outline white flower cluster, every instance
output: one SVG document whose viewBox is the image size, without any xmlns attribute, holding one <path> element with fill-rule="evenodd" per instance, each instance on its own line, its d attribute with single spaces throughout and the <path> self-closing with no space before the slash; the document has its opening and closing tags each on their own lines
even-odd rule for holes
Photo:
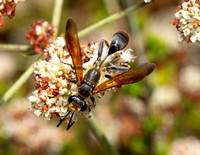
<svg viewBox="0 0 200 155">
<path fill-rule="evenodd" d="M 152 1 L 150 0 L 144 0 L 145 3 L 150 3 Z"/>
<path fill-rule="evenodd" d="M 168 109 L 168 108 L 172 107 L 180 102 L 181 99 L 179 91 L 174 87 L 170 85 L 163 85 L 165 86 L 161 86 L 155 89 L 152 95 L 151 100 L 151 105 L 153 109 L 153 107 L 157 108 L 156 107 L 164 109 Z"/>
<path fill-rule="evenodd" d="M 179 77 L 179 83 L 180 87 L 184 89 L 186 91 L 196 93 L 194 92 L 199 93 L 200 89 L 200 69 L 196 66 L 191 65 L 187 66 L 181 69 Z"/>
<path fill-rule="evenodd" d="M 200 140 L 196 139 L 198 138 L 192 137 L 188 137 L 184 139 L 183 138 L 177 139 L 172 143 L 171 149 L 168 154 L 169 155 L 199 155 L 200 153 Z"/>
<path fill-rule="evenodd" d="M 68 51 L 65 50 L 65 41 L 63 37 L 58 37 L 54 43 L 49 45 L 44 51 L 45 59 L 38 62 L 34 65 L 34 75 L 36 83 L 35 85 L 36 89 L 33 93 L 34 94 L 27 99 L 32 103 L 30 109 L 33 110 L 36 116 L 42 116 L 49 120 L 54 114 L 59 117 L 63 118 L 71 109 L 70 105 L 68 103 L 68 97 L 71 95 L 77 95 L 78 91 L 77 85 L 69 81 L 76 77 L 74 72 L 72 60 Z M 97 59 L 99 44 L 93 42 L 86 45 L 81 45 L 81 50 L 83 58 L 83 67 L 87 69 L 92 67 L 95 60 Z M 129 49 L 124 52 L 122 51 L 117 52 L 109 57 L 105 62 L 103 67 L 112 65 L 116 65 L 118 66 L 125 63 L 128 65 L 129 62 L 133 61 L 134 56 L 130 53 L 133 51 Z M 90 117 L 89 112 L 91 111 L 88 109 L 85 111 L 75 111 L 72 121 L 76 121 L 81 117 Z M 108 47 L 104 46 L 103 50 L 102 59 L 106 56 L 108 51 Z M 100 83 L 106 80 L 106 79 L 103 75 L 99 82 Z M 112 71 L 108 74 L 115 75 L 119 73 Z M 84 69 L 83 74 L 88 71 Z M 103 73 L 104 74 L 108 73 L 105 70 Z M 67 118 L 68 119 L 70 118 L 70 114 Z"/>
<path fill-rule="evenodd" d="M 41 20 L 36 21 L 31 24 L 31 28 L 29 30 L 26 34 L 26 37 L 29 41 L 30 39 L 30 44 L 34 49 L 35 53 L 41 53 L 48 43 L 52 42 L 53 34 L 55 30 L 54 26 L 46 21 L 42 20 L 44 19 L 39 19 Z"/>
<path fill-rule="evenodd" d="M 200 42 L 200 1 L 194 0 L 190 0 L 186 2 L 183 1 L 178 8 L 178 12 L 175 13 L 175 18 L 172 24 L 175 25 L 178 31 L 178 42 L 186 41 L 189 43 L 193 43 L 197 41 Z"/>
</svg>

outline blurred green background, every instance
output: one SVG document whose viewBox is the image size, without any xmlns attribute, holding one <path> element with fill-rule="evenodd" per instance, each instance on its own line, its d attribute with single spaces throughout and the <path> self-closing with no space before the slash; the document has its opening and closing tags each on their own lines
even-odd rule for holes
<svg viewBox="0 0 200 155">
<path fill-rule="evenodd" d="M 125 86 L 115 92 L 109 93 L 97 101 L 97 105 L 93 112 L 99 126 L 105 134 L 109 141 L 116 149 L 120 154 L 127 155 L 131 154 L 142 155 L 152 154 L 161 155 L 169 154 L 174 155 L 181 155 L 183 152 L 191 155 L 195 152 L 200 155 L 200 75 L 200 59 L 199 44 L 177 43 L 177 33 L 175 28 L 171 23 L 174 17 L 174 13 L 181 1 L 167 0 L 156 1 L 116 21 L 110 23 L 96 30 L 80 39 L 80 43 L 87 43 L 93 41 L 99 41 L 103 38 L 109 40 L 116 31 L 123 30 L 127 31 L 130 36 L 130 41 L 127 48 L 132 48 L 137 58 L 133 66 L 139 61 L 143 61 L 147 60 L 156 64 L 156 70 L 144 81 L 134 84 Z M 64 126 L 57 128 L 58 119 L 56 118 L 50 121 L 35 116 L 32 111 L 29 111 L 30 103 L 27 99 L 35 88 L 32 76 L 16 93 L 12 100 L 0 106 L 0 154 L 10 155 L 15 154 L 72 154 L 76 155 L 105 154 L 106 152 L 89 129 L 87 122 L 83 119 L 79 120 L 69 131 L 65 130 Z M 12 19 L 5 18 L 5 22 L 4 26 L 0 28 L 0 44 L 29 44 L 29 41 L 25 39 L 25 34 L 28 30 L 32 22 L 41 19 L 51 22 L 53 11 L 54 0 L 27 0 L 17 6 L 15 17 Z M 89 0 L 85 1 L 79 0 L 64 1 L 61 21 L 58 34 L 64 33 L 65 23 L 68 17 L 73 17 L 77 24 L 79 31 L 95 23 L 140 1 L 126 0 Z M 19 52 L 0 50 L 0 96 L 3 96 L 8 89 L 36 59 L 38 55 L 29 57 L 21 55 Z"/>
</svg>

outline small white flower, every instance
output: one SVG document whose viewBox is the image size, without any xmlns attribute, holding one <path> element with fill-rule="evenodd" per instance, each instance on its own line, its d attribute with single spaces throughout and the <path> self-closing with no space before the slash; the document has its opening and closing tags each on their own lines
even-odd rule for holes
<svg viewBox="0 0 200 155">
<path fill-rule="evenodd" d="M 37 101 L 37 97 L 33 96 L 31 96 L 27 99 L 32 102 L 36 102 Z"/>
<path fill-rule="evenodd" d="M 67 107 L 63 107 L 63 105 L 61 108 L 61 112 L 65 114 L 66 114 L 66 113 L 68 109 Z"/>
<path fill-rule="evenodd" d="M 42 113 L 42 111 L 40 110 L 35 110 L 34 113 L 36 116 L 40 116 Z"/>
<path fill-rule="evenodd" d="M 69 89 L 64 88 L 60 90 L 59 93 L 60 95 L 64 95 L 67 94 L 68 90 Z"/>
<path fill-rule="evenodd" d="M 66 45 L 65 41 L 63 37 L 58 37 L 55 42 L 55 44 L 54 42 L 55 46 L 60 47 L 64 47 Z"/>
<path fill-rule="evenodd" d="M 145 3 L 150 3 L 152 1 L 150 0 L 144 0 Z"/>
<path fill-rule="evenodd" d="M 189 34 L 190 36 L 190 30 L 191 29 L 187 28 L 183 30 L 184 34 L 185 37 L 186 35 L 186 38 Z"/>
<path fill-rule="evenodd" d="M 57 99 L 55 98 L 47 98 L 46 103 L 50 108 L 52 104 L 55 103 L 56 103 Z"/>
<path fill-rule="evenodd" d="M 120 55 L 121 59 L 122 59 L 129 63 L 130 63 L 133 58 L 135 58 L 134 55 L 132 55 L 133 50 L 131 49 L 129 49 L 124 52 L 122 52 L 121 57 Z"/>
<path fill-rule="evenodd" d="M 195 35 L 192 35 L 190 39 L 193 43 L 196 42 L 197 38 Z M 180 42 L 183 40 L 179 41 Z"/>
<path fill-rule="evenodd" d="M 52 89 L 56 89 L 56 84 L 50 84 L 50 88 Z"/>
</svg>

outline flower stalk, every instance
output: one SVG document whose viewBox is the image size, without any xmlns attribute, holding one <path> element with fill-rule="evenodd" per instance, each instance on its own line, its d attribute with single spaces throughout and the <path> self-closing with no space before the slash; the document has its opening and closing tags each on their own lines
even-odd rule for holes
<svg viewBox="0 0 200 155">
<path fill-rule="evenodd" d="M 118 155 L 118 153 L 111 145 L 108 140 L 105 136 L 101 129 L 99 128 L 96 122 L 97 122 L 94 117 L 91 119 L 86 119 L 86 120 L 88 124 L 90 129 L 95 136 L 101 144 L 105 150 L 106 150 L 109 155 Z"/>
<path fill-rule="evenodd" d="M 31 49 L 31 46 L 29 45 L 20 45 L 14 44 L 16 45 L 12 44 L 0 44 L 0 49 L 3 50 L 18 51 L 27 51 Z"/>
<path fill-rule="evenodd" d="M 52 25 L 56 26 L 55 27 L 55 31 L 53 35 L 54 40 L 57 36 L 59 27 L 60 21 L 62 11 L 61 7 L 62 8 L 64 1 L 65 0 L 56 0 L 55 3 L 55 4 L 52 17 Z"/>
<path fill-rule="evenodd" d="M 88 34 L 98 28 L 112 21 L 119 19 L 123 17 L 131 12 L 135 11 L 144 6 L 148 4 L 149 3 L 141 2 L 128 8 L 124 10 L 114 14 L 94 24 L 83 30 L 78 33 L 79 37 L 82 37 Z"/>
</svg>

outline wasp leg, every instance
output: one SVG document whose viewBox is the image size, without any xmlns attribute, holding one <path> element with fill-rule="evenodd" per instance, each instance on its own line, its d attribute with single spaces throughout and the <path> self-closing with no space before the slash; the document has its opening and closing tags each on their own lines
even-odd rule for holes
<svg viewBox="0 0 200 155">
<path fill-rule="evenodd" d="M 71 82 L 75 84 L 78 82 L 74 79 L 70 79 L 70 83 Z"/>
<path fill-rule="evenodd" d="M 105 41 L 105 44 L 108 48 L 109 50 L 110 46 L 107 40 L 103 40 Z"/>
<path fill-rule="evenodd" d="M 101 40 L 98 51 L 98 55 L 97 59 L 94 63 L 94 64 L 92 65 L 97 66 L 97 63 L 101 61 L 102 51 L 103 53 L 103 48 L 104 40 Z"/>
<path fill-rule="evenodd" d="M 109 79 L 113 77 L 112 76 L 108 74 L 106 74 L 105 77 Z"/>
<path fill-rule="evenodd" d="M 106 71 L 113 70 L 124 71 L 128 71 L 129 69 L 129 67 L 121 67 L 113 66 L 109 66 L 105 68 Z"/>
<path fill-rule="evenodd" d="M 92 95 L 90 98 L 92 102 L 94 107 L 96 106 L 96 102 L 94 97 Z"/>
<path fill-rule="evenodd" d="M 59 57 L 59 60 L 64 64 L 68 65 L 72 68 L 74 69 L 74 66 L 73 68 L 72 64 L 67 63 L 63 62 L 61 58 L 63 57 Z"/>
<path fill-rule="evenodd" d="M 58 128 L 60 126 L 63 121 L 64 121 L 71 111 L 71 109 L 65 116 L 62 120 L 61 118 L 60 121 L 57 126 Z"/>
<path fill-rule="evenodd" d="M 67 127 L 66 130 L 69 130 L 71 126 L 76 122 L 74 120 L 72 123 L 72 118 L 74 114 L 74 111 L 71 116 Z"/>
</svg>

